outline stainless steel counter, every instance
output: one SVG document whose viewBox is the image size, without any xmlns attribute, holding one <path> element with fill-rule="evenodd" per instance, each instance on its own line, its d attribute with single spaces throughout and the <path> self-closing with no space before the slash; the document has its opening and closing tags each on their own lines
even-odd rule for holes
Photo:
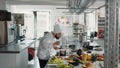
<svg viewBox="0 0 120 68">
<path fill-rule="evenodd" d="M 0 48 L 0 53 L 20 53 L 20 51 L 21 51 L 28 47 L 36 41 L 34 40 L 25 40 L 23 41 L 18 43 L 14 43 L 9 45 L 4 45 L 4 46 Z"/>
<path fill-rule="evenodd" d="M 90 46 L 100 46 L 103 49 L 101 51 L 96 51 L 96 50 L 94 50 L 95 48 L 93 48 L 93 50 L 91 50 L 92 52 L 88 54 L 104 54 L 104 49 L 102 45 L 98 44 L 95 40 L 94 42 L 90 42 Z M 97 61 L 92 64 L 94 65 L 94 68 L 102 68 L 104 66 L 104 61 Z M 79 64 L 78 66 L 74 66 L 74 68 L 83 68 L 83 65 L 82 64 Z M 52 68 L 52 67 L 50 67 L 50 65 L 48 63 L 47 68 Z M 73 52 L 72 54 L 76 54 L 76 52 Z M 83 48 L 83 47 L 80 47 L 80 48 Z M 69 64 L 66 62 L 66 64 Z M 83 51 L 86 52 L 86 51 Z M 100 65 L 102 65 L 100 66 Z M 65 60 L 64 61 L 65 61 Z M 102 67 L 101 66 L 102 66 Z"/>
<path fill-rule="evenodd" d="M 25 41 L 18 43 L 11 44 L 4 46 L 6 47 L 1 47 L 0 50 L 0 68 L 28 68 L 28 49 L 31 45 L 32 44 L 36 41 L 33 40 L 25 40 Z"/>
</svg>

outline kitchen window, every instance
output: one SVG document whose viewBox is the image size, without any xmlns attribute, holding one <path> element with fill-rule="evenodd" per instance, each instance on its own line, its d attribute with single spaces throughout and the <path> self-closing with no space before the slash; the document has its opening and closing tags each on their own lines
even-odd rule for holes
<svg viewBox="0 0 120 68">
<path fill-rule="evenodd" d="M 45 31 L 49 31 L 50 29 L 50 15 L 49 11 L 38 11 L 37 14 L 37 25 L 35 27 L 37 27 L 37 31 L 36 29 L 37 33 L 36 31 L 37 35 L 37 39 L 38 38 L 43 36 Z M 35 25 L 34 20 L 34 15 L 31 11 L 31 13 L 25 14 L 25 22 L 26 32 L 26 36 L 25 34 L 26 38 L 34 38 L 34 28 L 35 30 L 34 26 Z"/>
</svg>

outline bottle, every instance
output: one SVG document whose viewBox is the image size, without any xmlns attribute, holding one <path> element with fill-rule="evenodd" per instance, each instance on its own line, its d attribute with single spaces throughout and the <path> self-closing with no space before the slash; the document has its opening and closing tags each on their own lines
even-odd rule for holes
<svg viewBox="0 0 120 68">
<path fill-rule="evenodd" d="M 20 40 L 16 41 L 19 43 L 20 43 Z"/>
<path fill-rule="evenodd" d="M 67 44 L 66 49 L 66 55 L 69 55 L 70 53 L 69 48 L 69 44 Z"/>
</svg>

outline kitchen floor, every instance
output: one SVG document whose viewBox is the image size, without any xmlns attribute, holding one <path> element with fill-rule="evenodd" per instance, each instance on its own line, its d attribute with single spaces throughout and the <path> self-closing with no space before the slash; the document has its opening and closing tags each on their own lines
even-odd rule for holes
<svg viewBox="0 0 120 68">
<path fill-rule="evenodd" d="M 35 57 L 34 60 L 31 61 L 30 62 L 28 62 L 28 68 L 41 68 L 39 67 L 39 62 L 37 56 L 35 55 Z M 104 40 L 96 40 L 97 43 L 103 47 L 104 44 Z M 36 52 L 37 53 L 37 52 Z M 35 60 L 35 61 L 34 61 Z"/>
</svg>

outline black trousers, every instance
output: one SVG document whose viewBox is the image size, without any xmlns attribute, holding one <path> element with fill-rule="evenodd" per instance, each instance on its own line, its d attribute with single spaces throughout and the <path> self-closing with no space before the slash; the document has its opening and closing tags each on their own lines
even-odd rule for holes
<svg viewBox="0 0 120 68">
<path fill-rule="evenodd" d="M 48 61 L 49 60 L 39 59 L 40 68 L 44 68 L 46 65 Z"/>
</svg>

